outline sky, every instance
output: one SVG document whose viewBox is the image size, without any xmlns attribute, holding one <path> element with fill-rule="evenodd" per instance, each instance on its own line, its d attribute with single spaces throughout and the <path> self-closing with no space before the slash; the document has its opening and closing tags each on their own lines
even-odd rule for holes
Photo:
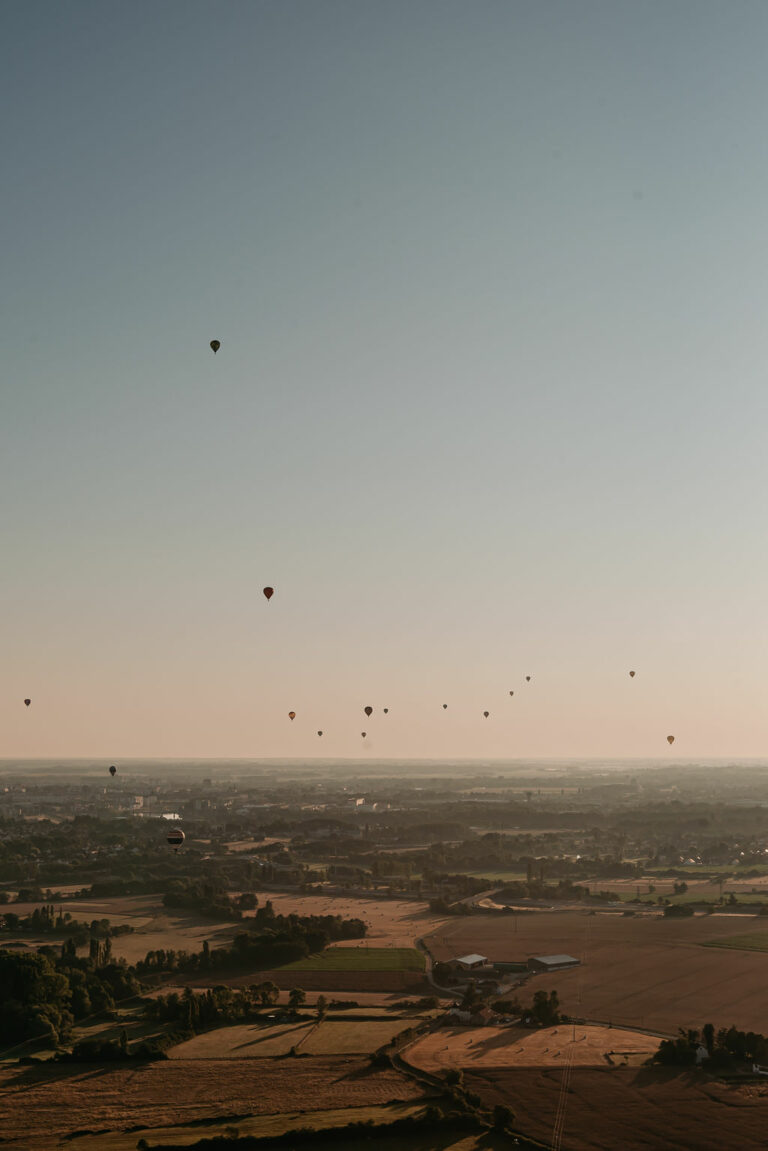
<svg viewBox="0 0 768 1151">
<path fill-rule="evenodd" d="M 663 756 L 700 757 L 765 755 L 768 744 L 768 535 L 765 531 L 768 201 L 768 7 L 760 0 L 528 0 L 116 0 L 5 0 L 0 13 L 0 339 L 0 756 L 392 757 Z"/>
</svg>

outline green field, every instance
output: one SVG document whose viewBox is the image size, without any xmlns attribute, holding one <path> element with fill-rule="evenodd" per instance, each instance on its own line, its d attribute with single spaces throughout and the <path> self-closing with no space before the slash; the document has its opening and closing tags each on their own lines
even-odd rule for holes
<svg viewBox="0 0 768 1151">
<path fill-rule="evenodd" d="M 371 971 L 384 972 L 394 972 L 405 971 L 422 972 L 426 969 L 424 956 L 414 948 L 388 948 L 338 947 L 328 949 L 321 953 L 283 966 L 280 971 L 347 972 Z"/>
<path fill-rule="evenodd" d="M 703 946 L 753 951 L 768 952 L 768 930 L 764 930 L 705 942 Z"/>
</svg>

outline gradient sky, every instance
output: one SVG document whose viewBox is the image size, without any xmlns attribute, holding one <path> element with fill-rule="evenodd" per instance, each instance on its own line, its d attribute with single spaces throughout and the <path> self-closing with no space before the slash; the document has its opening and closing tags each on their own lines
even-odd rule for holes
<svg viewBox="0 0 768 1151">
<path fill-rule="evenodd" d="M 355 756 L 368 729 L 371 756 L 666 756 L 669 732 L 681 757 L 765 755 L 768 747 L 768 435 L 768 134 L 768 5 L 734 0 L 473 0 L 5 0 L 0 10 L 1 299 L 0 516 L 0 756 Z"/>
</svg>

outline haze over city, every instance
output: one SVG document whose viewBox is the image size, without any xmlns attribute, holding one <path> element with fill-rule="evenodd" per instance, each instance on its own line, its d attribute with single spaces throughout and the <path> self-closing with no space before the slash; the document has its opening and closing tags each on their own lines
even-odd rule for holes
<svg viewBox="0 0 768 1151">
<path fill-rule="evenodd" d="M 4 757 L 400 757 L 760 757 L 766 750 L 765 435 L 766 8 L 759 3 L 717 4 L 305 2 L 9 3 L 3 5 L 0 62 L 4 179 L 0 444 L 3 623 L 0 711 Z"/>
</svg>

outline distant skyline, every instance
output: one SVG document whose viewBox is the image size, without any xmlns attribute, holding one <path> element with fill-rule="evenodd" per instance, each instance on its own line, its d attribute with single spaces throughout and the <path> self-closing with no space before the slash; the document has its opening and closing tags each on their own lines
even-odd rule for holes
<svg viewBox="0 0 768 1151">
<path fill-rule="evenodd" d="M 0 431 L 0 757 L 413 758 L 760 757 L 768 753 L 768 631 L 766 254 L 768 9 L 763 3 L 464 0 L 172 0 L 104 5 L 94 0 L 7 0 L 0 13 L 0 142 L 3 152 Z"/>
</svg>

